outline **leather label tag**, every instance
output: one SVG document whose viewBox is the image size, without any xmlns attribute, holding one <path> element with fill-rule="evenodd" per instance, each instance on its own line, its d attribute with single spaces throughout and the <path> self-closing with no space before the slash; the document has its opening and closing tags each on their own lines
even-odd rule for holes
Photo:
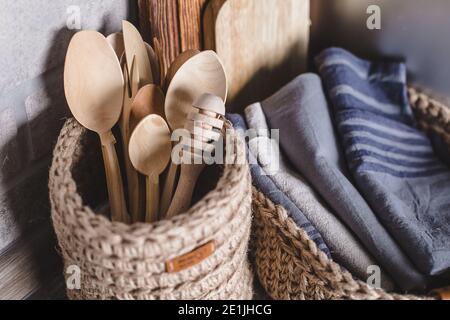
<svg viewBox="0 0 450 320">
<path fill-rule="evenodd" d="M 188 253 L 181 256 L 175 258 L 167 262 L 166 263 L 166 272 L 171 273 L 179 272 L 183 270 L 187 269 L 201 262 L 213 254 L 216 248 L 214 240 L 199 247 Z"/>
</svg>

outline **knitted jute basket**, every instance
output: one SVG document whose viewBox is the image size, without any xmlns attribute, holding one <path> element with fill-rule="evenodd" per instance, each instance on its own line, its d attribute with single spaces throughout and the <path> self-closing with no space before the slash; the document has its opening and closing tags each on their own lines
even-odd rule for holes
<svg viewBox="0 0 450 320">
<path fill-rule="evenodd" d="M 264 194 L 253 188 L 253 205 L 254 219 L 253 242 L 255 254 L 254 259 L 258 276 L 263 287 L 272 298 L 285 300 L 296 299 L 304 300 L 315 299 L 373 299 L 396 300 L 423 299 L 435 299 L 435 295 L 422 296 L 405 295 L 385 292 L 384 290 L 372 288 L 362 281 L 358 280 L 326 256 L 309 237 L 306 232 L 297 226 L 283 207 L 274 205 Z M 422 129 L 436 132 L 450 145 L 450 108 L 410 87 L 409 92 L 409 99 Z"/>
<path fill-rule="evenodd" d="M 81 288 L 67 289 L 68 297 L 72 299 L 252 299 L 253 277 L 247 255 L 251 226 L 251 182 L 248 165 L 224 165 L 222 175 L 215 188 L 185 214 L 155 223 L 127 225 L 110 221 L 102 215 L 94 213 L 92 208 L 106 200 L 104 174 L 97 137 L 83 128 L 73 119 L 69 119 L 64 125 L 55 148 L 53 162 L 50 172 L 49 184 L 53 223 L 66 269 L 73 265 L 79 267 L 81 272 Z M 213 240 L 216 248 L 213 254 L 194 266 L 175 273 L 166 273 L 165 262 L 189 252 Z M 235 155 L 244 151 L 237 143 Z M 73 274 L 68 271 L 67 278 Z"/>
</svg>

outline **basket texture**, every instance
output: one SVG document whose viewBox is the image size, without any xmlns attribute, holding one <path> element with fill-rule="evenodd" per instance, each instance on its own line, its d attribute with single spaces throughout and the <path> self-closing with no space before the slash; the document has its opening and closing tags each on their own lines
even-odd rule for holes
<svg viewBox="0 0 450 320">
<path fill-rule="evenodd" d="M 72 299 L 252 299 L 253 275 L 248 260 L 248 243 L 251 227 L 251 181 L 248 165 L 225 165 L 217 186 L 185 214 L 166 220 L 151 224 L 142 223 L 131 225 L 109 221 L 104 215 L 94 213 L 93 208 L 103 202 L 106 198 L 102 165 L 97 137 L 83 128 L 73 119 L 69 119 L 63 128 L 54 151 L 53 163 L 50 171 L 49 184 L 53 223 L 66 268 L 74 264 L 81 269 L 81 289 L 67 290 L 68 297 Z M 215 240 L 216 250 L 212 255 L 193 267 L 174 273 L 167 273 L 165 269 L 166 261 L 187 253 L 211 240 Z"/>
<path fill-rule="evenodd" d="M 347 271 L 327 257 L 308 236 L 306 232 L 297 226 L 293 220 L 289 218 L 286 211 L 283 207 L 274 205 L 264 194 L 253 188 L 253 196 L 254 228 L 253 232 L 254 240 L 254 259 L 259 280 L 266 291 L 272 298 L 285 300 L 296 299 L 304 300 L 315 299 L 358 299 L 408 300 L 417 299 L 435 299 L 435 296 L 419 296 L 390 293 L 370 287 L 366 283 L 356 279 Z M 450 145 L 450 109 L 442 104 L 413 88 L 409 88 L 409 99 L 422 129 L 431 130 L 438 134 Z"/>
</svg>

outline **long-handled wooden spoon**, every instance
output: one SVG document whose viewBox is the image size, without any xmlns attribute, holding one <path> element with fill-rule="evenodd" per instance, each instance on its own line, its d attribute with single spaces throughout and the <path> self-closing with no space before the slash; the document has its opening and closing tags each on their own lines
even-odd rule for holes
<svg viewBox="0 0 450 320">
<path fill-rule="evenodd" d="M 228 88 L 225 70 L 218 56 L 212 51 L 204 51 L 192 56 L 183 63 L 173 75 L 167 90 L 165 105 L 165 111 L 168 123 L 173 131 L 184 128 L 188 113 L 192 110 L 192 105 L 196 99 L 206 92 L 210 93 L 219 97 L 226 102 Z M 178 166 L 171 162 L 163 190 L 161 204 L 161 211 L 162 215 L 166 214 L 171 202 L 174 190 L 176 177 Z"/>
<path fill-rule="evenodd" d="M 123 67 L 123 73 L 125 81 L 122 113 L 119 122 L 122 139 L 122 143 L 124 152 L 123 156 L 127 179 L 129 211 L 133 222 L 138 222 L 142 220 L 143 207 L 141 205 L 141 197 L 139 185 L 139 174 L 134 168 L 129 158 L 128 148 L 131 131 L 129 126 L 132 106 L 134 96 L 138 90 L 139 75 L 135 61 L 133 59 L 132 64 L 132 68 L 129 73 L 126 63 Z"/>
<path fill-rule="evenodd" d="M 215 147 L 214 143 L 220 139 L 223 122 L 220 118 L 225 114 L 225 106 L 221 98 L 210 94 L 203 94 L 194 104 L 192 109 L 184 128 L 190 132 L 190 138 L 186 139 L 184 136 L 180 143 L 183 145 L 183 151 L 180 178 L 176 191 L 167 214 L 167 218 L 170 218 L 188 210 L 196 183 L 200 174 L 205 167 L 204 158 L 204 153 L 210 154 L 214 151 Z"/>
<path fill-rule="evenodd" d="M 152 222 L 157 220 L 159 208 L 159 199 L 160 195 L 159 188 L 159 176 L 165 169 L 169 161 L 171 153 L 170 132 L 168 125 L 163 118 L 157 115 L 149 115 L 140 122 L 136 127 L 131 136 L 129 147 L 130 159 L 137 170 L 146 176 L 146 222 Z"/>
<path fill-rule="evenodd" d="M 128 217 L 124 195 L 121 175 L 116 152 L 114 145 L 116 141 L 110 129 L 118 122 L 121 112 L 122 106 L 124 81 L 119 62 L 114 51 L 110 46 L 104 36 L 95 31 L 84 30 L 75 34 L 70 42 L 65 62 L 64 73 L 64 86 L 66 98 L 73 115 L 81 125 L 97 133 L 101 141 L 104 160 L 112 220 L 117 221 L 127 221 Z"/>
<path fill-rule="evenodd" d="M 139 90 L 135 97 L 131 106 L 131 109 L 129 125 L 130 132 L 133 132 L 137 125 L 146 117 L 151 114 L 155 114 L 160 116 L 164 118 L 164 103 L 165 97 L 161 89 L 155 85 L 151 84 L 143 87 Z M 145 182 L 141 177 L 139 180 L 140 208 L 145 208 L 145 199 L 143 196 L 145 193 Z M 141 210 L 142 214 L 144 212 Z"/>
</svg>

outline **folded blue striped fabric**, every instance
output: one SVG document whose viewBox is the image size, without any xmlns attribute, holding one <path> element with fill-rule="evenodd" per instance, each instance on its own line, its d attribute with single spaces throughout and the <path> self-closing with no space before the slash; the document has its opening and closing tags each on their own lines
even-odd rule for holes
<svg viewBox="0 0 450 320">
<path fill-rule="evenodd" d="M 266 174 L 260 166 L 252 153 L 246 144 L 247 150 L 247 155 L 250 167 L 253 183 L 257 189 L 263 193 L 276 205 L 280 205 L 285 208 L 288 214 L 300 228 L 302 228 L 323 252 L 329 257 L 331 257 L 330 251 L 322 237 L 313 224 L 308 220 L 300 209 L 284 194 Z M 237 114 L 227 114 L 226 118 L 232 123 L 234 127 L 242 137 L 245 137 L 245 132 L 247 129 L 247 125 L 243 117 Z"/>
<path fill-rule="evenodd" d="M 390 274 L 395 282 L 405 291 L 416 290 L 422 291 L 434 285 L 425 276 L 421 274 L 383 226 L 360 193 L 353 184 L 337 134 L 334 129 L 332 118 L 322 85 L 321 80 L 318 75 L 309 73 L 300 75 L 272 96 L 261 103 L 264 112 L 271 129 L 279 129 L 279 136 L 282 149 L 295 169 L 306 178 L 332 209 L 335 214 L 349 227 L 373 256 L 379 265 Z"/>
<path fill-rule="evenodd" d="M 360 59 L 341 48 L 331 48 L 322 52 L 315 60 L 333 108 L 335 121 L 346 155 L 347 163 L 358 188 L 383 224 L 422 273 L 430 275 L 438 275 L 450 271 L 450 171 L 437 157 L 427 136 L 418 129 L 408 101 L 406 82 L 406 69 L 403 63 L 374 63 Z"/>
</svg>

